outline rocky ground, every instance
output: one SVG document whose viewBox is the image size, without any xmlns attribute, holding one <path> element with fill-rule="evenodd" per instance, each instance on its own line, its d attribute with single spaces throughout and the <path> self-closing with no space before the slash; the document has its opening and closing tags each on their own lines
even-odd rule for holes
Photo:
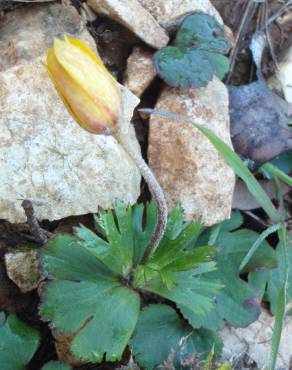
<svg viewBox="0 0 292 370">
<path fill-rule="evenodd" d="M 255 217 L 261 219 L 261 212 L 255 200 L 250 198 L 244 184 L 235 180 L 235 174 L 203 135 L 182 123 L 164 125 L 169 119 L 154 116 L 150 119 L 136 109 L 141 107 L 155 108 L 192 118 L 215 133 L 226 143 L 241 155 L 243 148 L 248 148 L 248 156 L 259 163 L 292 149 L 292 133 L 286 128 L 288 117 L 292 115 L 292 37 L 292 14 L 286 1 L 268 1 L 268 15 L 276 19 L 264 18 L 263 5 L 255 4 L 249 9 L 246 1 L 214 0 L 96 0 L 28 1 L 5 1 L 0 4 L 0 200 L 0 310 L 17 314 L 29 323 L 41 329 L 44 340 L 28 369 L 38 369 L 45 361 L 57 358 L 50 330 L 37 317 L 38 296 L 35 289 L 39 282 L 36 252 L 14 253 L 19 244 L 35 241 L 22 204 L 23 199 L 31 200 L 35 216 L 48 233 L 70 232 L 72 227 L 81 223 L 92 226 L 91 214 L 97 212 L 98 208 L 110 209 L 118 199 L 129 204 L 149 199 L 149 194 L 137 168 L 119 143 L 112 136 L 94 136 L 81 129 L 65 109 L 52 85 L 42 64 L 46 50 L 51 46 L 53 37 L 65 34 L 85 41 L 94 52 L 99 52 L 106 65 L 122 85 L 123 109 L 119 122 L 130 145 L 147 160 L 163 189 L 170 209 L 181 203 L 187 221 L 201 219 L 206 226 L 214 225 L 228 219 L 233 208 L 249 213 L 256 209 Z M 231 71 L 224 83 L 216 77 L 205 87 L 183 91 L 167 86 L 157 75 L 152 63 L 153 52 L 167 45 L 185 16 L 195 12 L 203 12 L 213 16 L 223 25 L 233 48 L 230 55 Z M 255 108 L 255 116 L 267 105 L 276 119 L 278 142 L 274 130 L 270 130 L 271 119 L 259 114 L 258 121 L 266 124 L 257 129 L 258 145 L 249 144 L 255 128 L 243 130 L 239 146 L 233 138 L 238 136 L 237 118 L 232 120 L 229 85 L 242 85 L 257 80 L 256 69 L 248 49 L 253 33 L 261 27 L 268 27 L 269 47 L 263 57 L 262 69 L 266 82 L 281 96 L 280 108 L 273 108 L 270 97 L 266 104 L 261 101 Z M 236 329 L 226 326 L 222 331 L 225 358 L 232 359 L 236 369 L 254 369 L 264 367 L 270 348 L 273 319 L 266 307 L 258 320 L 247 328 Z M 282 344 L 278 361 L 278 368 L 288 370 L 292 352 L 292 321 L 289 315 L 285 321 Z M 274 198 L 274 184 L 266 180 L 260 180 L 270 196 Z M 291 211 L 291 189 L 283 184 L 282 191 Z M 81 369 L 111 368 L 117 366 L 104 364 L 97 366 L 86 366 Z M 254 228 L 260 228 L 261 222 L 248 217 Z M 248 114 L 241 114 L 245 120 Z"/>
</svg>

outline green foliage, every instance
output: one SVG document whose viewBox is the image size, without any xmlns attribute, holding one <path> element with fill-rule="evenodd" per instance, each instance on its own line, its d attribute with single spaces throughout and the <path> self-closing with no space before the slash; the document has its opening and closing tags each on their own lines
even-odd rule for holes
<svg viewBox="0 0 292 370">
<path fill-rule="evenodd" d="M 214 18 L 206 14 L 198 13 L 186 18 L 177 34 L 175 42 L 176 46 L 170 46 L 162 49 L 155 53 L 154 58 L 154 64 L 159 75 L 171 86 L 178 86 L 184 88 L 205 86 L 212 78 L 214 74 L 223 79 L 229 68 L 228 58 L 222 55 L 229 51 L 229 46 L 222 27 Z"/>
<path fill-rule="evenodd" d="M 283 153 L 277 157 L 267 163 L 271 163 L 274 166 L 288 175 L 292 170 L 292 151 L 288 152 Z M 267 178 L 272 178 L 271 174 L 270 174 L 267 172 L 266 171 Z"/>
<path fill-rule="evenodd" d="M 157 214 L 155 206 L 151 203 L 147 206 L 144 214 L 142 204 L 130 208 L 118 203 L 114 212 L 102 212 L 96 220 L 97 234 L 82 226 L 75 229 L 76 236 L 60 235 L 50 241 L 42 253 L 42 266 L 50 279 L 42 291 L 41 315 L 44 320 L 51 321 L 57 331 L 65 335 L 74 335 L 71 345 L 71 352 L 81 359 L 92 362 L 101 362 L 104 357 L 108 361 L 118 361 L 132 336 L 138 321 L 138 326 L 132 341 L 134 347 L 139 349 L 135 351 L 140 366 L 152 367 L 151 359 L 146 360 L 148 349 L 146 345 L 142 348 L 139 338 L 143 336 L 144 316 L 148 311 L 151 318 L 161 311 L 161 305 L 152 305 L 140 313 L 141 296 L 148 292 L 173 302 L 187 321 L 182 321 L 170 307 L 163 305 L 161 316 L 167 310 L 171 310 L 172 316 L 176 318 L 176 329 L 180 328 L 174 337 L 163 334 L 168 339 L 163 341 L 164 350 L 156 358 L 152 351 L 153 361 L 165 361 L 175 343 L 177 344 L 186 334 L 182 327 L 193 330 L 191 350 L 199 351 L 194 338 L 198 338 L 204 343 L 206 338 L 215 338 L 211 330 L 222 328 L 225 319 L 233 326 L 246 326 L 255 320 L 259 313 L 259 304 L 254 288 L 240 278 L 240 264 L 258 238 L 258 234 L 252 231 L 243 229 L 237 230 L 242 222 L 242 216 L 238 212 L 228 221 L 209 229 L 203 228 L 199 222 L 192 224 L 184 223 L 182 210 L 178 207 L 170 214 L 166 232 L 152 258 L 142 259 L 146 247 L 150 240 L 155 227 Z M 248 261 L 244 271 L 249 272 L 265 268 L 275 268 L 277 261 L 273 249 L 264 240 Z M 207 245 L 210 239 L 214 240 L 214 246 Z M 171 327 L 167 324 L 164 329 L 172 331 Z"/>
<path fill-rule="evenodd" d="M 178 369 L 182 359 L 186 359 L 193 356 L 198 352 L 201 356 L 201 360 L 206 358 L 214 345 L 217 356 L 221 353 L 222 345 L 220 338 L 214 332 L 205 329 L 195 330 L 188 324 L 178 316 L 174 309 L 166 305 L 160 304 L 147 306 L 141 313 L 135 332 L 131 341 L 130 346 L 135 357 L 141 366 L 147 370 L 153 369 L 165 362 L 173 353 L 173 365 Z"/>
<path fill-rule="evenodd" d="M 133 266 L 137 265 L 142 257 L 156 227 L 157 210 L 154 203 L 149 204 L 146 211 L 146 224 L 143 229 L 143 218 L 144 208 L 143 204 L 132 207 L 126 207 L 121 203 L 117 203 L 115 209 L 115 213 L 108 211 L 109 212 L 100 211 L 99 216 L 95 218 L 95 222 L 96 228 L 101 236 L 99 236 L 90 230 L 82 226 L 75 229 L 75 234 L 82 242 L 82 246 L 95 256 L 99 261 L 110 269 L 114 274 L 119 275 L 127 276 Z"/>
<path fill-rule="evenodd" d="M 40 339 L 39 333 L 37 331 L 21 321 L 14 315 L 9 315 L 4 321 L 4 313 L 1 314 L 0 333 L 0 367 L 4 370 L 23 370 L 29 362 L 38 348 Z"/>
<path fill-rule="evenodd" d="M 42 293 L 42 303 L 40 307 L 40 313 L 43 319 L 52 322 L 59 332 L 65 335 L 76 333 L 72 342 L 71 349 L 74 355 L 84 360 L 95 362 L 101 362 L 105 353 L 107 361 L 119 360 L 135 327 L 138 318 L 140 301 L 138 294 L 121 283 L 114 273 L 104 267 L 96 257 L 95 248 L 84 248 L 84 242 L 80 243 L 76 237 L 66 236 L 58 236 L 49 243 L 42 255 L 42 262 L 45 269 L 53 280 L 49 281 Z"/>
<path fill-rule="evenodd" d="M 190 120 L 187 120 L 178 115 L 167 112 L 162 112 L 157 110 L 145 109 L 144 112 L 160 115 L 168 118 L 189 124 L 197 128 L 200 132 L 204 134 L 234 171 L 245 183 L 250 192 L 257 200 L 273 222 L 278 223 L 282 221 L 280 216 L 269 198 L 252 174 L 238 156 L 238 155 L 233 152 L 232 149 L 213 133 L 199 124 L 194 123 Z M 282 277 L 279 287 L 279 291 L 277 299 L 277 306 L 275 318 L 275 329 L 272 338 L 272 349 L 270 357 L 270 370 L 274 370 L 281 336 L 281 333 L 287 300 L 287 288 L 289 280 L 289 260 L 288 249 L 286 239 L 286 231 L 285 224 L 282 222 L 278 231 L 278 235 L 280 240 L 280 266 Z"/>
<path fill-rule="evenodd" d="M 198 315 L 184 306 L 179 305 L 181 311 L 185 318 L 188 319 L 192 326 L 198 328 L 203 327 L 211 329 L 218 329 L 223 327 L 225 320 L 235 327 L 242 326 L 246 326 L 255 321 L 260 312 L 259 301 L 254 290 L 245 281 L 240 278 L 240 264 L 243 258 L 258 238 L 258 234 L 250 230 L 244 229 L 232 232 L 226 231 L 228 223 L 231 228 L 237 228 L 239 219 L 237 212 L 231 220 L 223 226 L 223 230 L 219 234 L 215 245 L 219 249 L 214 258 L 218 269 L 206 275 L 205 279 L 211 283 L 220 281 L 224 287 L 219 292 L 215 299 L 215 303 L 213 308 L 206 317 Z M 276 259 L 274 251 L 267 242 L 263 242 L 250 260 L 245 271 L 251 271 L 263 268 L 272 268 L 276 266 Z M 203 235 L 201 238 L 208 239 L 208 235 Z"/>
<path fill-rule="evenodd" d="M 144 219 L 142 205 L 127 207 L 119 203 L 113 212 L 101 212 L 95 223 L 100 235 L 82 226 L 75 229 L 76 236 L 60 235 L 51 240 L 41 254 L 42 267 L 50 279 L 42 290 L 41 297 L 40 314 L 44 320 L 52 322 L 53 326 L 63 335 L 74 335 L 71 345 L 71 352 L 83 360 L 100 363 L 104 357 L 108 361 L 119 360 L 135 328 L 140 313 L 140 297 L 136 289 L 147 291 L 184 305 L 198 314 L 204 316 L 207 310 L 211 310 L 214 296 L 222 286 L 217 282 L 205 281 L 204 275 L 216 268 L 210 257 L 215 253 L 214 247 L 195 247 L 195 242 L 203 229 L 200 223 L 188 224 L 184 222 L 181 208 L 175 209 L 170 216 L 167 231 L 154 256 L 143 263 L 139 263 L 150 240 L 157 221 L 157 211 L 153 203 L 146 206 L 146 214 Z"/>
<path fill-rule="evenodd" d="M 256 289 L 260 297 L 264 300 L 269 302 L 271 306 L 271 310 L 274 315 L 276 313 L 277 301 L 279 293 L 279 287 L 283 279 L 284 269 L 282 268 L 281 257 L 281 250 L 279 245 L 276 250 L 277 266 L 276 268 L 269 270 L 262 270 L 250 272 L 248 277 L 249 283 L 254 289 Z M 289 275 L 288 282 L 286 287 L 287 299 L 287 303 L 292 303 L 292 247 L 291 243 L 288 243 L 287 250 L 288 261 L 289 267 Z"/>
<path fill-rule="evenodd" d="M 43 366 L 41 370 L 72 370 L 72 367 L 70 365 L 63 363 L 62 363 L 58 361 L 51 361 L 49 362 Z"/>
</svg>

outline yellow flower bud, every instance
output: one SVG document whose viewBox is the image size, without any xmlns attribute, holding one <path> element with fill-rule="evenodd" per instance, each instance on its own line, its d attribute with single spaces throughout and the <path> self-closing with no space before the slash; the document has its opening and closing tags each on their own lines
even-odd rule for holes
<svg viewBox="0 0 292 370">
<path fill-rule="evenodd" d="M 69 38 L 65 36 L 65 41 L 55 38 L 53 48 L 48 49 L 46 65 L 50 76 L 59 94 L 68 110 L 75 119 L 83 128 L 92 133 L 99 134 L 112 134 L 116 127 L 120 111 L 121 103 L 120 89 L 117 83 L 105 67 L 101 59 L 97 56 L 83 43 L 79 40 Z"/>
</svg>

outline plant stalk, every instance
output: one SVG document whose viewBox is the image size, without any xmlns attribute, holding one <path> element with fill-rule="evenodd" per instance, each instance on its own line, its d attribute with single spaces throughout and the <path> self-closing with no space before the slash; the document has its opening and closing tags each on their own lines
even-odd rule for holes
<svg viewBox="0 0 292 370">
<path fill-rule="evenodd" d="M 142 157 L 141 154 L 136 152 L 124 136 L 117 133 L 114 136 L 119 143 L 134 162 L 139 169 L 141 174 L 145 180 L 148 186 L 150 192 L 153 198 L 156 203 L 158 212 L 157 219 L 157 225 L 154 233 L 148 246 L 147 247 L 143 257 L 142 262 L 154 255 L 155 251 L 159 244 L 164 234 L 167 223 L 167 217 L 168 211 L 165 197 L 163 191 L 158 182 L 155 176 L 147 164 Z"/>
</svg>

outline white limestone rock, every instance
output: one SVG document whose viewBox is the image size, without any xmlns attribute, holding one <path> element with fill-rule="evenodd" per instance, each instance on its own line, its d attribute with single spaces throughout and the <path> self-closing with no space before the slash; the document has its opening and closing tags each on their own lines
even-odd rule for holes
<svg viewBox="0 0 292 370">
<path fill-rule="evenodd" d="M 53 37 L 58 37 L 62 38 L 64 34 L 73 37 L 77 37 L 87 43 L 94 50 L 96 44 L 87 31 L 84 21 L 73 6 L 64 6 L 60 4 L 52 3 L 54 4 L 31 4 L 8 13 L 0 19 L 0 47 L 1 51 L 0 66 L 0 71 L 4 70 L 26 61 L 30 61 L 44 54 L 48 48 L 52 46 Z"/>
<path fill-rule="evenodd" d="M 4 258 L 5 262 L 6 270 L 8 276 L 20 289 L 23 294 L 30 291 L 36 289 L 39 283 L 42 279 L 41 275 L 38 269 L 39 263 L 39 253 L 38 249 L 27 249 L 23 248 L 12 252 L 6 253 Z"/>
<path fill-rule="evenodd" d="M 186 16 L 196 12 L 200 12 L 208 14 L 216 18 L 219 23 L 223 24 L 222 19 L 216 9 L 209 0 L 144 0 L 139 0 L 143 7 L 148 10 L 162 27 L 169 29 L 177 28 Z"/>
<path fill-rule="evenodd" d="M 129 57 L 127 63 L 127 68 L 125 74 L 124 85 L 132 92 L 137 96 L 140 97 L 150 84 L 155 77 L 156 76 L 156 72 L 152 62 L 153 53 L 150 51 L 140 47 L 135 47 L 132 53 Z"/>
<path fill-rule="evenodd" d="M 223 358 L 227 360 L 233 359 L 236 363 L 236 359 L 240 358 L 243 354 L 247 354 L 253 361 L 255 361 L 259 369 L 267 369 L 271 350 L 272 337 L 274 324 L 274 318 L 265 310 L 263 310 L 258 320 L 245 328 L 236 328 L 226 325 L 219 333 L 224 343 L 223 354 Z M 285 370 L 289 368 L 289 365 L 292 354 L 292 317 L 287 315 L 284 322 L 279 352 L 277 359 L 276 370 Z"/>
<path fill-rule="evenodd" d="M 149 163 L 165 193 L 168 204 L 171 209 L 180 203 L 184 211 L 186 220 L 196 220 L 201 219 L 205 225 L 212 225 L 220 222 L 230 217 L 235 178 L 234 173 L 210 142 L 194 127 L 185 123 L 173 121 L 167 118 L 153 115 L 150 121 L 149 147 L 148 152 Z M 175 113 L 199 123 L 211 130 L 231 147 L 229 128 L 228 95 L 225 85 L 215 77 L 206 87 L 184 91 L 168 87 L 164 89 L 155 108 L 164 111 Z"/>
<path fill-rule="evenodd" d="M 166 32 L 157 22 L 151 14 L 140 4 L 138 0 L 87 0 L 88 5 L 97 13 L 108 17 L 123 25 L 129 29 L 146 43 L 154 48 L 159 49 L 167 45 L 169 38 Z"/>
<path fill-rule="evenodd" d="M 0 86 L 0 218 L 15 223 L 27 220 L 21 205 L 22 199 L 31 199 L 38 219 L 56 220 L 72 215 L 80 215 L 97 211 L 99 205 L 106 209 L 112 207 L 117 199 L 134 204 L 140 193 L 140 174 L 133 162 L 113 137 L 101 135 L 97 136 L 87 133 L 72 119 L 60 99 L 41 62 L 43 53 L 52 42 L 53 37 L 60 34 L 66 25 L 66 33 L 76 37 L 90 40 L 90 36 L 85 30 L 85 25 L 76 27 L 76 21 L 81 19 L 76 11 L 64 12 L 60 4 L 45 5 L 32 7 L 28 6 L 19 11 L 13 12 L 14 21 L 0 24 L 0 42 L 3 50 L 8 50 L 10 43 L 15 51 L 10 55 L 16 55 L 14 59 L 9 58 L 9 54 L 4 54 L 5 64 L 1 58 Z M 122 134 L 129 137 L 129 142 L 138 152 L 140 149 L 130 122 L 134 108 L 140 102 L 128 89 L 122 88 L 123 104 L 124 109 L 120 121 Z M 13 32 L 9 25 L 18 23 L 19 27 Z"/>
</svg>

